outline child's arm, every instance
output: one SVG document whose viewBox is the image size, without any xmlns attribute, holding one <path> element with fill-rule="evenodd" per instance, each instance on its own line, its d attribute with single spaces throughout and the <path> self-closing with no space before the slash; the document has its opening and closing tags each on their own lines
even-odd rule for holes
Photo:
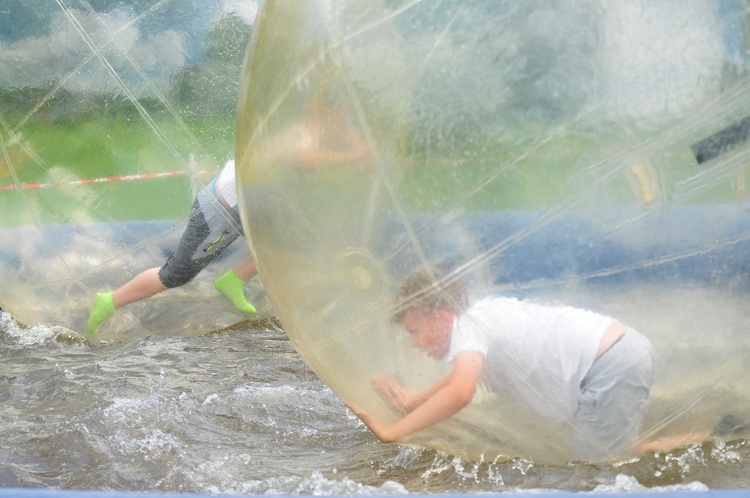
<svg viewBox="0 0 750 498">
<path fill-rule="evenodd" d="M 372 379 L 371 383 L 374 388 L 386 395 L 393 407 L 406 414 L 422 404 L 450 382 L 453 371 L 451 371 L 423 390 L 418 392 L 412 392 L 400 385 L 398 381 L 392 377 L 387 375 L 379 376 Z"/>
<path fill-rule="evenodd" d="M 484 355 L 478 352 L 466 351 L 458 354 L 453 361 L 453 369 L 448 375 L 447 382 L 422 404 L 393 425 L 383 424 L 367 412 L 352 405 L 346 404 L 352 410 L 381 442 L 394 442 L 408 435 L 447 419 L 458 412 L 471 402 L 484 366 Z M 444 377 L 435 384 L 444 382 Z"/>
</svg>

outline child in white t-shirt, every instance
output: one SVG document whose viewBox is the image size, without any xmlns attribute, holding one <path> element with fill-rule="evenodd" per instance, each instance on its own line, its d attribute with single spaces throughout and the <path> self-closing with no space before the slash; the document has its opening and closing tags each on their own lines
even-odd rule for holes
<svg viewBox="0 0 750 498">
<path fill-rule="evenodd" d="M 453 367 L 451 371 L 423 391 L 415 393 L 406 390 L 391 377 L 380 377 L 373 380 L 375 387 L 387 395 L 395 406 L 408 414 L 393 425 L 383 424 L 367 412 L 356 407 L 349 406 L 382 442 L 392 442 L 450 417 L 471 403 L 479 381 L 500 395 L 508 396 L 551 420 L 571 421 L 575 429 L 577 458 L 583 460 L 607 459 L 630 453 L 644 417 L 653 380 L 652 374 L 654 355 L 650 342 L 636 331 L 609 317 L 586 310 L 566 306 L 548 305 L 502 297 L 488 297 L 468 307 L 463 285 L 430 272 L 421 272 L 403 283 L 399 297 L 399 310 L 395 318 L 409 333 L 413 344 L 434 358 L 450 362 Z"/>
</svg>

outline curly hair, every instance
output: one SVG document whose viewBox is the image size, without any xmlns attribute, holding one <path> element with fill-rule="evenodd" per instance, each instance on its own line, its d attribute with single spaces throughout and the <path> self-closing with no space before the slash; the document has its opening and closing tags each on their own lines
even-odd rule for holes
<svg viewBox="0 0 750 498">
<path fill-rule="evenodd" d="M 401 285 L 396 301 L 395 312 L 393 316 L 393 322 L 400 322 L 409 311 L 413 311 L 421 315 L 428 315 L 439 309 L 446 310 L 459 314 L 466 309 L 468 301 L 466 290 L 460 280 L 451 278 L 450 274 L 442 270 L 434 270 L 428 269 L 419 271 L 406 279 Z"/>
</svg>

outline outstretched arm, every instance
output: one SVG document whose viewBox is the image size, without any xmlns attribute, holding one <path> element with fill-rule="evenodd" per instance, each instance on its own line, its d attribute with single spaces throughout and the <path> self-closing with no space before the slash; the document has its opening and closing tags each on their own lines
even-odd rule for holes
<svg viewBox="0 0 750 498">
<path fill-rule="evenodd" d="M 383 424 L 368 412 L 348 403 L 349 407 L 373 433 L 381 442 L 392 442 L 451 417 L 470 403 L 474 395 L 484 364 L 484 355 L 477 352 L 468 351 L 457 354 L 453 362 L 453 368 L 451 372 L 437 382 L 438 386 L 433 394 L 414 410 L 393 425 Z"/>
</svg>

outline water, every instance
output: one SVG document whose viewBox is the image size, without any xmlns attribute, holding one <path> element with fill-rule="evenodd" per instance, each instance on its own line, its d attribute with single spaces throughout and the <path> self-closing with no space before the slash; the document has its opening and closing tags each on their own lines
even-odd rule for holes
<svg viewBox="0 0 750 498">
<path fill-rule="evenodd" d="M 21 328 L 7 313 L 0 313 L 0 487 L 229 494 L 276 494 L 359 495 L 563 490 L 572 491 L 639 491 L 645 488 L 695 490 L 750 487 L 750 443 L 744 440 L 696 445 L 667 454 L 649 455 L 621 464 L 541 466 L 519 459 L 506 462 L 471 462 L 434 451 L 379 443 L 294 351 L 281 328 L 273 321 L 246 323 L 207 335 L 196 337 L 151 337 L 92 345 L 66 329 L 42 326 Z"/>
</svg>

